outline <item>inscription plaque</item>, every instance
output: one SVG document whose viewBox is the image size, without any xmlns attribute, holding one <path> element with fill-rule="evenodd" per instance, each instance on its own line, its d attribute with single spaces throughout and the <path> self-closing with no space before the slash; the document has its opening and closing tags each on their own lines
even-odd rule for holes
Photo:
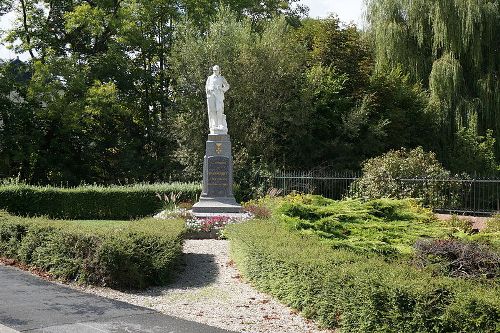
<svg viewBox="0 0 500 333">
<path fill-rule="evenodd" d="M 216 215 L 226 216 L 226 214 L 239 214 L 243 212 L 242 208 L 236 201 L 233 192 L 233 162 L 231 154 L 231 144 L 229 135 L 225 135 L 218 134 L 214 135 L 210 134 L 206 144 L 206 152 L 203 165 L 203 181 L 202 192 L 199 201 L 193 207 L 192 211 L 195 216 L 200 217 L 208 217 Z"/>
<path fill-rule="evenodd" d="M 220 156 L 215 156 L 207 158 L 207 183 L 208 191 L 207 195 L 210 197 L 225 197 L 230 195 L 230 188 L 231 184 L 230 177 L 230 160 L 228 157 Z"/>
</svg>

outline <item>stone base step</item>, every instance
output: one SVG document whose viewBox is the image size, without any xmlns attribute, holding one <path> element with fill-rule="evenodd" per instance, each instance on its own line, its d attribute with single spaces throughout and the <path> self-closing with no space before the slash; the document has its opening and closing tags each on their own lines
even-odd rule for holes
<svg viewBox="0 0 500 333">
<path fill-rule="evenodd" d="M 221 216 L 231 218 L 229 219 L 246 220 L 252 218 L 251 214 L 247 212 L 241 213 L 195 213 L 191 211 L 191 215 L 194 217 L 199 218 L 208 218 L 217 216 Z"/>
<path fill-rule="evenodd" d="M 194 205 L 192 209 L 193 215 L 200 214 L 212 214 L 219 215 L 229 213 L 239 214 L 244 213 L 242 206 L 237 203 L 234 198 L 228 197 L 218 198 L 214 198 L 202 197 L 199 202 Z"/>
</svg>

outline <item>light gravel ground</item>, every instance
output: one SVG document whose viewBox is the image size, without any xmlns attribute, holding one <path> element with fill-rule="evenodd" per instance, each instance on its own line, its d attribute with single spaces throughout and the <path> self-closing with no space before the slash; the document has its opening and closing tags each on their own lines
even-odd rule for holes
<svg viewBox="0 0 500 333">
<path fill-rule="evenodd" d="M 230 261 L 228 254 L 228 242 L 221 240 L 185 240 L 184 250 L 186 266 L 184 272 L 180 273 L 173 284 L 163 287 L 152 288 L 139 292 L 121 292 L 107 288 L 85 287 L 75 287 L 83 291 L 153 309 L 166 314 L 226 329 L 240 332 L 267 333 L 333 332 L 319 329 L 314 323 L 303 318 L 288 307 L 282 305 L 267 295 L 258 292 L 248 284 L 243 282 L 237 270 Z"/>
</svg>

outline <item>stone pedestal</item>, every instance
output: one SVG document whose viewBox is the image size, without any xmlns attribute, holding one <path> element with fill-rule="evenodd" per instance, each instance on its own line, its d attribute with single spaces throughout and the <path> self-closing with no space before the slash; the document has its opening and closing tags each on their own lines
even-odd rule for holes
<svg viewBox="0 0 500 333">
<path fill-rule="evenodd" d="M 225 215 L 229 216 L 243 213 L 242 207 L 236 202 L 233 192 L 233 163 L 231 151 L 231 144 L 229 135 L 225 134 L 210 134 L 206 143 L 206 154 L 204 159 L 203 174 L 203 182 L 202 193 L 199 202 L 194 205 L 192 211 L 193 215 L 200 217 L 205 217 L 219 215 Z"/>
</svg>

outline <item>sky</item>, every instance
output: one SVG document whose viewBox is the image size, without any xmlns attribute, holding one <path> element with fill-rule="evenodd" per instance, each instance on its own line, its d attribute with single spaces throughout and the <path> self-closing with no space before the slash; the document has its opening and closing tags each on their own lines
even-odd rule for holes
<svg viewBox="0 0 500 333">
<path fill-rule="evenodd" d="M 313 18 L 324 18 L 333 13 L 337 14 L 340 20 L 345 23 L 354 23 L 361 27 L 363 24 L 362 14 L 363 10 L 363 0 L 300 0 L 300 4 L 308 6 L 310 10 L 308 15 Z M 5 30 L 10 28 L 14 16 L 11 14 L 4 15 L 0 20 L 0 29 Z M 0 45 L 0 59 L 11 59 L 16 57 L 15 53 L 6 49 L 3 45 Z M 20 58 L 26 59 L 28 57 L 25 56 Z"/>
<path fill-rule="evenodd" d="M 12 24 L 12 21 L 14 18 L 13 12 L 5 15 L 0 18 L 0 29 L 2 30 L 2 34 L 3 34 L 3 30 L 5 30 L 9 29 Z M 11 59 L 16 57 L 15 53 L 11 51 L 6 49 L 2 42 L 0 45 L 0 59 Z"/>
<path fill-rule="evenodd" d="M 345 23 L 350 23 L 352 22 L 362 27 L 363 0 L 301 0 L 300 4 L 308 6 L 310 10 L 308 15 L 313 18 L 324 18 L 333 13 L 337 14 L 341 21 Z"/>
</svg>

